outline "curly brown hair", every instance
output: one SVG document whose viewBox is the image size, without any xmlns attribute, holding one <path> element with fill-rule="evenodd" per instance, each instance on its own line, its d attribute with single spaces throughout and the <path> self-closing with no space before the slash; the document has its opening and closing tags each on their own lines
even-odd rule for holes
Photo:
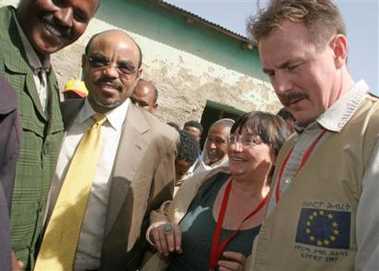
<svg viewBox="0 0 379 271">
<path fill-rule="evenodd" d="M 338 8 L 333 0 L 271 0 L 269 5 L 265 8 L 259 8 L 257 14 L 249 18 L 248 31 L 251 35 L 254 41 L 257 43 L 262 39 L 266 37 L 274 30 L 280 27 L 281 23 L 286 20 L 296 23 L 303 23 L 309 31 L 312 41 L 317 47 L 321 47 L 325 45 L 333 35 L 338 34 L 346 35 L 346 31 L 344 22 Z"/>
</svg>

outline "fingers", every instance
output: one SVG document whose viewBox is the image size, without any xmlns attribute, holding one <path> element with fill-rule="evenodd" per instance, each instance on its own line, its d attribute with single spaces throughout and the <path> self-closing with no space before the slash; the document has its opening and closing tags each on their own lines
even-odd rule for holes
<svg viewBox="0 0 379 271">
<path fill-rule="evenodd" d="M 179 226 L 175 224 L 164 224 L 156 227 L 151 230 L 152 241 L 153 241 L 159 253 L 166 256 L 170 253 L 175 252 L 181 253 L 181 231 Z"/>
<path fill-rule="evenodd" d="M 239 263 L 231 261 L 221 260 L 218 263 L 219 267 L 218 270 L 221 271 L 241 271 L 243 270 L 241 265 Z"/>
<path fill-rule="evenodd" d="M 238 252 L 230 251 L 227 251 L 223 252 L 222 256 L 226 259 L 233 261 L 239 262 L 244 264 L 246 260 L 246 257 L 242 254 Z"/>
<path fill-rule="evenodd" d="M 163 234 L 165 238 L 169 253 L 170 252 L 174 252 L 175 248 L 175 233 L 171 224 L 167 224 L 163 226 Z M 170 225 L 169 230 L 166 230 L 166 225 Z"/>
<path fill-rule="evenodd" d="M 23 262 L 17 259 L 17 258 L 13 250 L 12 249 L 11 255 L 12 271 L 22 271 L 24 266 Z"/>
<path fill-rule="evenodd" d="M 221 254 L 223 255 L 223 259 L 218 261 L 219 269 L 221 271 L 240 271 L 244 270 L 245 263 L 246 259 L 245 256 L 240 253 L 236 252 L 228 251 Z"/>
<path fill-rule="evenodd" d="M 159 226 L 158 228 L 158 232 L 160 248 L 161 248 L 160 253 L 166 256 L 168 256 L 169 252 L 168 248 L 168 244 L 166 238 L 165 233 L 162 226 Z"/>
<path fill-rule="evenodd" d="M 175 248 L 176 252 L 181 253 L 182 253 L 181 245 L 181 241 L 182 235 L 181 230 L 179 226 L 179 225 L 175 224 L 177 225 L 174 225 L 175 239 Z"/>
</svg>

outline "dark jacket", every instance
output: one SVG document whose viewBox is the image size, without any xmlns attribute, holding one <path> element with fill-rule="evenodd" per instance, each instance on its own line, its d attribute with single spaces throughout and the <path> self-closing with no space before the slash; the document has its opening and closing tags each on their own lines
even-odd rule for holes
<svg viewBox="0 0 379 271">
<path fill-rule="evenodd" d="M 10 230 L 9 219 L 11 199 L 13 189 L 15 173 L 16 161 L 18 154 L 20 135 L 19 121 L 18 116 L 16 102 L 16 94 L 5 79 L 0 78 L 0 264 L 1 270 L 7 271 L 11 269 L 10 254 L 11 250 L 10 245 Z"/>
</svg>

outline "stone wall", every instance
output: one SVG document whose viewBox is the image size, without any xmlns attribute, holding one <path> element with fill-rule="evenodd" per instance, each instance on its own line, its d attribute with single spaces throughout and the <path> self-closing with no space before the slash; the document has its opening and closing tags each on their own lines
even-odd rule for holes
<svg viewBox="0 0 379 271">
<path fill-rule="evenodd" d="M 200 57 L 146 37 L 141 33 L 128 32 L 140 45 L 144 55 L 143 71 L 143 77 L 156 83 L 159 91 L 159 108 L 157 114 L 163 121 L 174 121 L 180 124 L 191 119 L 199 120 L 207 100 L 229 105 L 244 111 L 261 110 L 275 112 L 279 109 L 280 105 L 269 83 L 214 63 Z M 91 21 L 86 32 L 77 42 L 53 55 L 52 60 L 61 88 L 68 79 L 75 78 L 80 78 L 81 58 L 86 43 L 91 35 L 100 31 L 117 27 L 95 18 Z M 0 0 L 0 5 L 9 4 L 15 5 L 19 1 L 11 0 Z"/>
</svg>

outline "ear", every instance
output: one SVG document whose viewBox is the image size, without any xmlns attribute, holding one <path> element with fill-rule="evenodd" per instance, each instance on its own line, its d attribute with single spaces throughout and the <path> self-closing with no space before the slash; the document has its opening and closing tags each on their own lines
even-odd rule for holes
<svg viewBox="0 0 379 271">
<path fill-rule="evenodd" d="M 81 61 L 82 69 L 85 69 L 86 65 L 86 55 L 84 54 L 83 53 Z"/>
<path fill-rule="evenodd" d="M 142 77 L 143 71 L 142 67 L 140 67 L 137 72 L 137 79 L 140 79 Z"/>
<path fill-rule="evenodd" d="M 334 53 L 335 59 L 335 64 L 337 68 L 340 68 L 346 64 L 348 52 L 348 43 L 346 35 L 338 34 L 332 40 L 330 44 L 331 47 Z"/>
</svg>

